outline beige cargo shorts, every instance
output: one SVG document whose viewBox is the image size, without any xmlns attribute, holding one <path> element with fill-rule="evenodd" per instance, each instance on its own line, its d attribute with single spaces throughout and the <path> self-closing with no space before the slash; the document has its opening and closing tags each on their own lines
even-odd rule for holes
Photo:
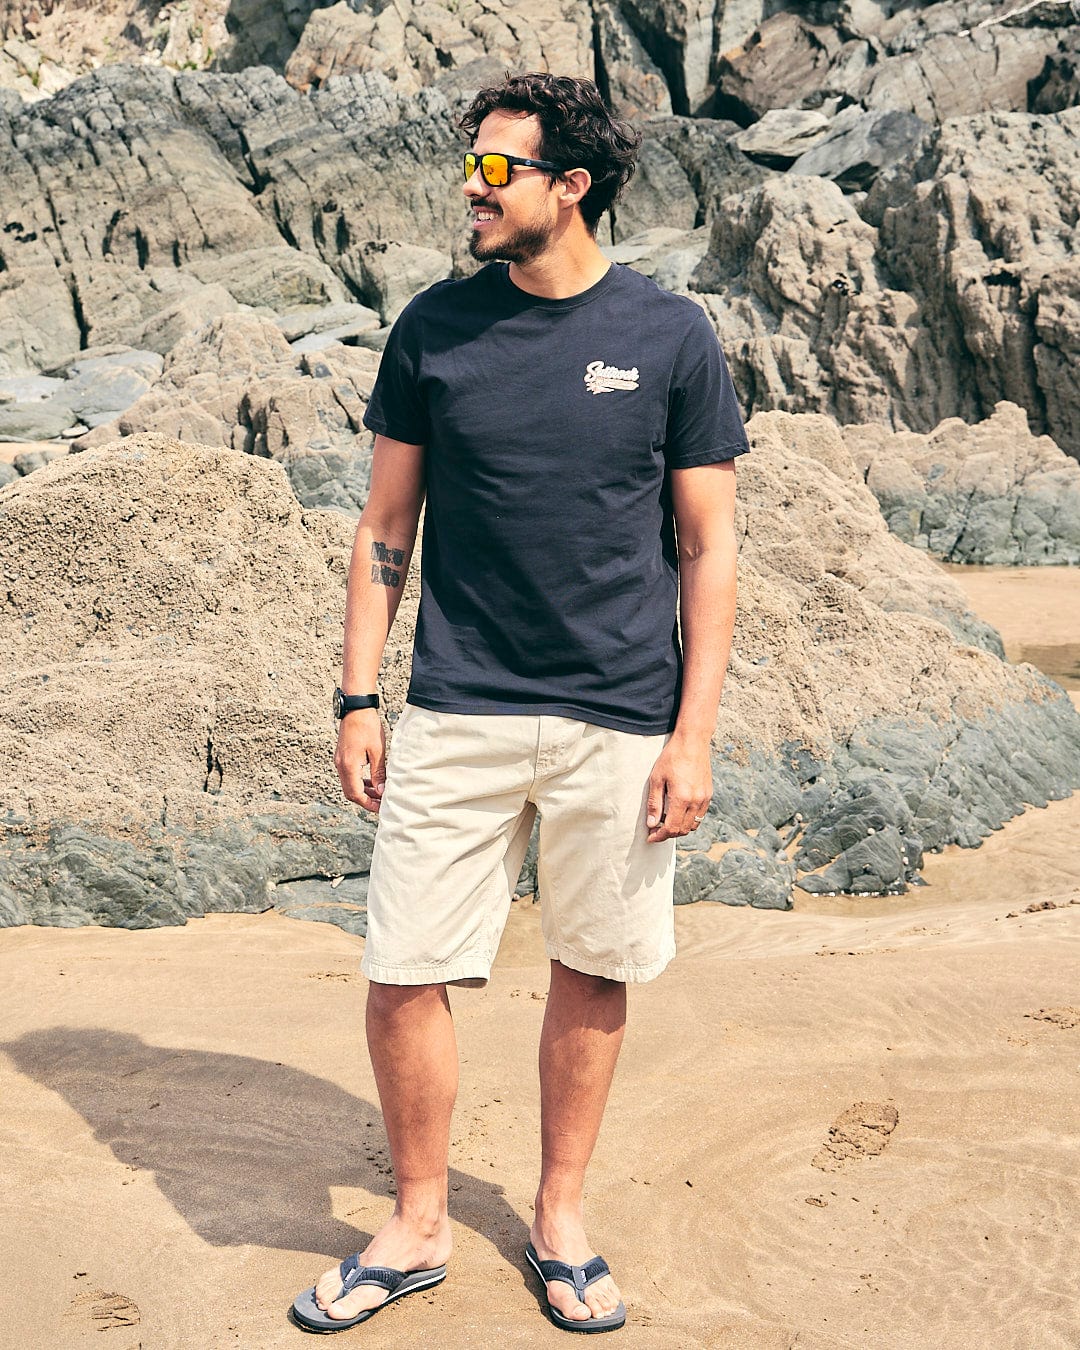
<svg viewBox="0 0 1080 1350">
<path fill-rule="evenodd" d="M 400 985 L 443 983 L 483 984 L 489 978 L 537 812 L 540 816 L 538 884 L 543 935 L 548 956 L 573 969 L 617 981 L 644 982 L 657 977 L 675 953 L 672 895 L 675 857 L 674 840 L 648 843 L 645 822 L 649 775 L 668 737 L 629 734 L 561 716 L 455 714 L 407 706 L 394 732 L 371 869 L 368 902 L 368 936 L 361 969 L 372 982 Z"/>
</svg>

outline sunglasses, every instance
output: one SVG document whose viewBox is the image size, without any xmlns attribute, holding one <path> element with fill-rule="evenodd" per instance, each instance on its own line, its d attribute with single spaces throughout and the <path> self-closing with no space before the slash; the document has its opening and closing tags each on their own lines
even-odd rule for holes
<svg viewBox="0 0 1080 1350">
<path fill-rule="evenodd" d="M 558 165 L 547 161 L 518 157 L 500 153 L 487 153 L 479 156 L 473 152 L 466 152 L 463 162 L 465 180 L 470 179 L 478 168 L 483 182 L 490 187 L 502 187 L 508 183 L 514 167 L 523 166 L 540 168 L 552 173 L 562 172 Z"/>
</svg>

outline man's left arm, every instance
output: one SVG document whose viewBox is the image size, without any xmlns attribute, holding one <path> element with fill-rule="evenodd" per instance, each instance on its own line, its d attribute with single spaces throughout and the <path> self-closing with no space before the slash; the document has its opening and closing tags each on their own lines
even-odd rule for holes
<svg viewBox="0 0 1080 1350">
<path fill-rule="evenodd" d="M 735 617 L 737 552 L 734 527 L 735 483 L 734 459 L 671 471 L 670 477 L 680 571 L 680 622 L 684 657 L 682 691 L 675 730 L 651 773 L 646 818 L 650 843 L 689 834 L 706 814 L 712 795 L 710 745 L 729 656 Z"/>
</svg>

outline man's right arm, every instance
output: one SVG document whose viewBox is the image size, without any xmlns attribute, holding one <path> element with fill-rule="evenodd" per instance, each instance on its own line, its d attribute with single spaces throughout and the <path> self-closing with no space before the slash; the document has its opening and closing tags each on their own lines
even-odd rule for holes
<svg viewBox="0 0 1080 1350">
<path fill-rule="evenodd" d="M 348 579 L 341 687 L 346 694 L 374 693 L 385 644 L 402 596 L 415 541 L 425 491 L 424 448 L 378 435 L 375 439 L 370 492 L 356 531 Z M 339 723 L 335 763 L 345 797 L 377 813 L 385 779 L 385 726 L 379 710 L 365 709 L 348 713 Z"/>
</svg>

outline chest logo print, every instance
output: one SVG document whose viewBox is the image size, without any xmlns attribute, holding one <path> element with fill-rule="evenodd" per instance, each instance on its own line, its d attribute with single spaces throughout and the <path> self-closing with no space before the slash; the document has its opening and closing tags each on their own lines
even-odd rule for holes
<svg viewBox="0 0 1080 1350">
<path fill-rule="evenodd" d="M 633 390 L 639 388 L 639 371 L 636 366 L 630 369 L 623 369 L 605 364 L 601 359 L 588 363 L 584 376 L 584 382 L 589 392 L 595 395 L 609 392 Z"/>
</svg>

